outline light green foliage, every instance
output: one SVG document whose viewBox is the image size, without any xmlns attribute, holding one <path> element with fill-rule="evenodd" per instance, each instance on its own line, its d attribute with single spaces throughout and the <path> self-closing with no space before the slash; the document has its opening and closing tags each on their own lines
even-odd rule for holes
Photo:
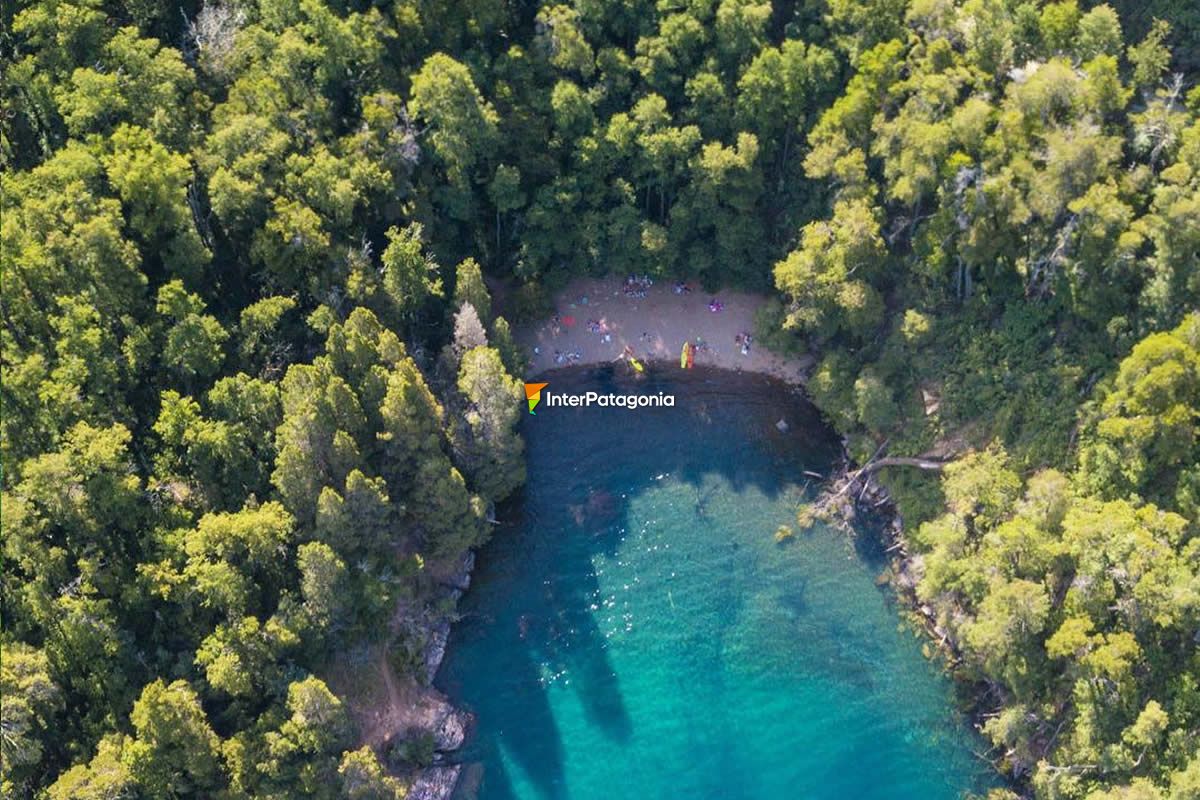
<svg viewBox="0 0 1200 800">
<path fill-rule="evenodd" d="M 1194 682 L 1180 677 L 1195 653 L 1186 633 L 1200 620 L 1195 541 L 1187 537 L 1188 521 L 1162 508 L 1123 500 L 1108 502 L 1074 493 L 1063 474 L 1049 470 L 1030 478 L 1019 501 L 1020 479 L 1004 468 L 1004 454 L 995 448 L 947 467 L 944 479 L 950 514 L 922 526 L 911 539 L 922 554 L 923 574 L 918 590 L 968 660 L 969 668 L 1001 688 L 1004 710 L 984 730 L 1019 768 L 1033 769 L 1032 784 L 1038 797 L 1057 797 L 1064 790 L 1063 775 L 1073 775 L 1076 796 L 1106 796 L 1103 786 L 1136 786 L 1156 797 L 1165 785 L 1166 768 L 1183 769 L 1192 753 L 1169 742 L 1184 741 L 1200 707 L 1184 699 Z M 1050 725 L 1064 732 L 1052 746 L 1040 744 L 1038 732 Z M 1086 763 L 1104 763 L 1104 773 L 1073 768 Z"/>
<path fill-rule="evenodd" d="M 373 751 L 365 746 L 358 750 L 346 753 L 341 760 L 338 770 L 344 797 L 348 800 L 402 800 L 407 794 L 407 787 L 399 780 L 386 774 Z"/>
<path fill-rule="evenodd" d="M 339 552 L 351 557 L 384 552 L 393 541 L 396 533 L 393 529 L 395 512 L 382 479 L 367 477 L 362 471 L 355 469 L 346 477 L 344 494 L 328 486 L 322 488 L 317 504 L 315 528 L 322 541 L 327 542 Z"/>
<path fill-rule="evenodd" d="M 1093 413 L 1088 437 L 1081 453 L 1083 479 L 1092 491 L 1117 497 L 1132 492 L 1167 501 L 1173 499 L 1190 514 L 1197 510 L 1193 487 L 1200 444 L 1196 411 L 1200 403 L 1200 351 L 1197 347 L 1200 316 L 1193 314 L 1172 332 L 1155 334 L 1141 341 L 1122 362 L 1111 387 Z"/>
<path fill-rule="evenodd" d="M 501 316 L 494 320 L 488 339 L 489 342 L 499 353 L 505 369 L 510 376 L 519 377 L 523 375 L 527 366 L 525 351 L 514 339 L 511 327 L 506 319 Z"/>
<path fill-rule="evenodd" d="M 1200 124 L 1193 119 L 1190 127 L 1180 130 L 1181 119 L 1160 105 L 1152 105 L 1141 125 L 1134 144 L 1143 144 L 1151 161 L 1155 161 L 1155 153 L 1164 154 L 1177 145 L 1175 162 L 1163 170 L 1161 183 L 1154 189 L 1150 214 L 1143 218 L 1141 231 L 1154 245 L 1154 255 L 1148 260 L 1152 275 L 1144 287 L 1142 301 L 1153 318 L 1162 328 L 1200 303 L 1200 270 L 1196 270 L 1195 255 L 1200 217 Z"/>
<path fill-rule="evenodd" d="M 8 465 L 50 446 L 58 433 L 82 419 L 109 422 L 120 420 L 131 369 L 139 368 L 130 345 L 137 319 L 147 309 L 146 278 L 139 269 L 139 251 L 125 235 L 120 201 L 105 194 L 102 162 L 89 147 L 73 142 L 30 171 L 6 176 L 0 189 L 3 284 L 6 308 L 4 382 L 4 456 Z"/>
<path fill-rule="evenodd" d="M 25 787 L 36 774 L 37 766 L 42 759 L 48 735 L 51 731 L 53 715 L 61 709 L 61 693 L 49 674 L 49 662 L 45 653 L 30 646 L 18 643 L 0 645 L 0 693 L 5 699 L 0 711 L 0 725 L 4 732 L 0 754 L 0 787 L 6 795 L 14 795 Z"/>
<path fill-rule="evenodd" d="M 161 258 L 164 267 L 171 273 L 193 279 L 210 256 L 196 229 L 187 200 L 188 185 L 192 179 L 192 165 L 186 156 L 173 152 L 158 142 L 146 130 L 122 125 L 111 136 L 112 153 L 103 159 L 109 180 L 127 211 L 130 226 L 142 238 L 144 255 L 148 258 Z"/>
<path fill-rule="evenodd" d="M 526 198 L 521 188 L 521 178 L 520 171 L 517 167 L 501 164 L 497 168 L 494 176 L 488 188 L 488 196 L 496 210 L 496 234 L 497 248 L 501 247 L 502 219 L 504 215 L 522 208 L 526 203 Z"/>
<path fill-rule="evenodd" d="M 137 785 L 123 757 L 123 752 L 128 740 L 122 735 L 115 735 L 101 740 L 94 757 L 85 764 L 79 764 L 65 771 L 48 787 L 47 794 L 51 800 L 110 800 L 136 791 Z"/>
<path fill-rule="evenodd" d="M 105 543 L 120 551 L 122 537 L 137 528 L 142 482 L 134 470 L 128 448 L 132 436 L 127 428 L 117 425 L 101 429 L 80 422 L 64 434 L 60 448 L 25 462 L 20 469 L 21 479 L 14 491 L 28 514 L 25 531 L 14 531 L 15 535 L 40 534 L 75 557 L 82 557 L 96 544 Z M 32 575 L 37 573 L 36 563 L 31 561 L 23 565 Z M 29 554 L 32 558 L 43 545 L 39 544 Z"/>
<path fill-rule="evenodd" d="M 914 309 L 909 309 L 905 312 L 900 329 L 901 333 L 906 341 L 911 344 L 918 344 L 926 339 L 931 329 L 931 321 L 928 316 Z"/>
<path fill-rule="evenodd" d="M 692 250 L 690 260 L 696 273 L 705 278 L 715 278 L 719 273 L 721 264 L 756 261 L 763 245 L 756 238 L 754 229 L 743 222 L 753 210 L 762 186 L 758 139 L 751 133 L 740 133 L 735 147 L 723 147 L 716 143 L 707 143 L 693 161 L 691 189 L 681 198 L 672 221 L 672 233 L 683 230 L 700 240 L 712 243 L 707 252 L 697 249 Z"/>
<path fill-rule="evenodd" d="M 412 224 L 403 229 L 392 227 L 387 232 L 388 244 L 382 255 L 382 268 L 381 289 L 392 313 L 402 321 L 411 318 L 428 298 L 442 296 L 442 283 L 438 273 L 438 265 L 424 250 L 422 242 L 422 227 L 418 224 Z"/>
<path fill-rule="evenodd" d="M 882 302 L 878 292 L 868 281 L 879 272 L 885 253 L 877 219 L 868 205 L 860 201 L 838 203 L 833 218 L 828 222 L 812 222 L 802 230 L 800 247 L 775 266 L 775 285 L 792 300 L 785 326 L 803 333 L 829 337 L 842 333 L 860 337 L 882 321 Z"/>
<path fill-rule="evenodd" d="M 173 280 L 159 289 L 156 309 L 167 323 L 162 355 L 165 365 L 181 379 L 187 387 L 212 376 L 218 371 L 224 358 L 223 346 L 229 334 L 216 318 L 205 313 L 205 304 L 199 296 L 185 290 L 181 280 Z"/>
<path fill-rule="evenodd" d="M 203 669 L 209 686 L 218 692 L 252 702 L 273 686 L 280 678 L 279 660 L 298 643 L 297 635 L 272 617 L 264 625 L 253 615 L 219 624 L 196 650 L 196 664 Z"/>
<path fill-rule="evenodd" d="M 825 356 L 817 365 L 809 380 L 808 391 L 816 404 L 827 411 L 841 428 L 852 428 L 857 422 L 855 411 L 853 376 L 853 364 L 840 352 L 834 352 Z"/>
<path fill-rule="evenodd" d="M 412 495 L 411 520 L 422 539 L 433 555 L 442 558 L 452 557 L 485 541 L 485 509 L 482 497 L 471 495 L 461 472 L 450 464 L 449 460 L 435 459 L 425 463 L 416 475 Z"/>
<path fill-rule="evenodd" d="M 135 27 L 123 27 L 116 31 L 103 47 L 103 54 L 96 62 L 76 68 L 56 92 L 58 109 L 70 134 L 82 138 L 85 134 L 109 130 L 121 121 L 149 129 L 160 140 L 172 145 L 185 144 L 192 135 L 191 122 L 207 101 L 195 91 L 195 78 L 177 50 L 163 46 L 155 39 L 141 37 Z"/>
<path fill-rule="evenodd" d="M 1043 43 L 1050 52 L 1057 53 L 1068 51 L 1074 42 L 1082 14 L 1075 0 L 1061 0 L 1046 5 L 1040 13 L 1039 27 Z"/>
<path fill-rule="evenodd" d="M 203 416 L 199 403 L 170 389 L 161 394 L 161 409 L 153 428 L 163 444 L 155 464 L 159 479 L 182 495 L 186 486 L 199 490 L 205 502 L 215 507 L 235 507 L 248 490 L 262 489 L 264 483 L 264 471 L 256 456 L 272 452 L 261 437 L 268 435 L 271 427 L 248 425 L 236 416 L 231 420 Z M 277 416 L 269 406 L 278 406 L 276 386 L 264 383 L 264 412 L 270 420 Z M 230 389 L 234 379 L 224 379 L 222 385 L 211 390 L 219 396 Z"/>
<path fill-rule="evenodd" d="M 130 774 L 149 795 L 161 797 L 211 794 L 216 792 L 222 784 L 219 762 L 219 738 L 210 726 L 196 694 L 186 682 L 180 680 L 167 684 L 159 680 L 147 685 L 129 715 L 137 736 L 126 748 L 122 760 L 128 764 Z"/>
<path fill-rule="evenodd" d="M 295 365 L 289 369 L 281 385 L 283 421 L 276 436 L 277 458 L 272 480 L 293 513 L 302 520 L 311 519 L 320 488 L 325 485 L 339 486 L 349 472 L 362 463 L 356 439 L 365 435 L 366 419 L 353 389 L 324 362 L 319 365 Z"/>
<path fill-rule="evenodd" d="M 293 538 L 293 521 L 280 504 L 273 502 L 233 513 L 210 514 L 201 518 L 195 529 L 186 532 L 183 542 L 184 564 L 179 577 L 181 585 L 175 589 L 203 608 L 223 612 L 230 620 L 258 610 L 256 600 L 261 590 L 278 584 L 282 577 L 278 554 Z"/>
<path fill-rule="evenodd" d="M 828 4 L 828 21 L 831 28 L 839 34 L 835 40 L 853 61 L 876 44 L 887 41 L 901 34 L 905 3 L 901 0 L 871 0 L 867 3 L 854 0 L 832 0 Z"/>
<path fill-rule="evenodd" d="M 539 11 L 536 20 L 539 30 L 539 38 L 535 41 L 544 51 L 550 63 L 556 68 L 568 73 L 574 73 L 585 79 L 591 77 L 595 67 L 592 49 L 579 27 L 577 11 L 566 4 L 546 7 Z"/>
<path fill-rule="evenodd" d="M 991 527 L 1010 512 L 1018 497 L 1021 486 L 1020 478 L 1009 468 L 1007 455 L 1001 447 L 993 446 L 987 450 L 969 455 L 948 466 L 945 472 L 944 486 L 948 507 L 963 519 L 976 522 L 982 527 Z"/>
<path fill-rule="evenodd" d="M 381 439 L 385 444 L 385 450 L 390 456 L 390 472 L 398 483 L 411 477 L 415 468 L 423 461 L 440 454 L 439 425 L 443 410 L 413 363 L 406 360 L 388 378 L 386 395 L 380 408 L 384 429 Z"/>
<path fill-rule="evenodd" d="M 281 327 L 282 321 L 287 313 L 296 307 L 296 302 L 292 297 L 274 296 L 262 299 L 244 308 L 240 314 L 238 327 L 239 345 L 239 354 L 247 368 L 271 372 L 278 370 L 289 357 L 287 337 Z"/>
<path fill-rule="evenodd" d="M 1169 66 L 1170 60 L 1170 52 L 1165 45 L 1165 40 L 1170 31 L 1170 24 L 1164 20 L 1156 20 L 1144 38 L 1138 43 L 1129 47 L 1127 56 L 1133 67 L 1133 85 L 1143 89 L 1153 89 Z"/>
<path fill-rule="evenodd" d="M 445 54 L 438 53 L 428 58 L 412 79 L 411 112 L 430 126 L 429 141 L 432 149 L 445 171 L 449 185 L 441 198 L 448 212 L 460 219 L 467 219 L 471 211 L 469 186 L 474 179 L 476 170 L 488 162 L 496 145 L 498 116 L 491 105 L 481 96 L 467 67 Z"/>
<path fill-rule="evenodd" d="M 311 798 L 334 799 L 338 780 L 339 754 L 349 743 L 350 725 L 345 708 L 320 679 L 309 677 L 290 684 L 287 691 L 286 709 L 289 714 L 279 727 L 264 734 L 264 760 L 256 766 L 261 774 L 265 789 L 277 791 L 286 786 Z"/>
<path fill-rule="evenodd" d="M 238 46 L 224 60 L 224 72 L 232 81 L 226 97 L 212 112 L 212 128 L 197 153 L 197 163 L 206 180 L 213 211 L 240 255 L 267 269 L 276 287 L 318 297 L 331 289 L 347 248 L 361 243 L 361 223 L 391 220 L 384 203 L 389 191 L 402 192 L 412 166 L 411 136 L 400 118 L 395 93 L 379 92 L 376 80 L 359 81 L 350 89 L 346 77 L 362 69 L 371 73 L 383 50 L 378 38 L 382 21 L 377 10 L 340 17 L 321 3 L 304 3 L 285 13 L 275 9 L 237 33 Z M 341 103 L 356 103 L 361 95 L 362 125 L 332 125 Z M 243 13 L 226 6 L 209 12 L 213 17 Z"/>
<path fill-rule="evenodd" d="M 411 108 L 402 99 L 433 43 L 504 24 L 492 9 L 426 9 L 428 22 L 381 8 L 352 14 L 322 3 L 202 4 L 180 16 L 137 1 L 110 6 L 84 0 L 28 4 L 9 16 L 1 132 L 0 255 L 5 307 L 3 380 L 4 544 L 1 553 L 3 728 L 0 793 L 19 798 L 404 796 L 405 787 L 355 750 L 345 710 L 318 680 L 300 680 L 335 648 L 386 632 L 398 596 L 424 603 L 417 550 L 452 560 L 481 539 L 486 501 L 454 466 L 443 408 L 397 334 L 411 335 L 416 353 L 438 347 L 445 307 L 432 243 L 425 234 L 444 174 L 461 178 L 460 201 L 493 177 L 496 212 L 515 216 L 525 204 L 519 160 L 493 171 L 499 119 L 463 65 L 413 82 Z M 467 261 L 459 289 L 491 319 L 477 262 Z M 493 323 L 508 358 L 519 359 L 506 321 Z M 457 100 L 469 95 L 480 104 L 474 123 Z M 392 52 L 397 28 L 414 34 Z M 453 375 L 435 391 L 456 395 Z"/>
<path fill-rule="evenodd" d="M 456 273 L 453 306 L 460 308 L 465 304 L 471 305 L 477 314 L 480 321 L 486 322 L 491 319 L 491 298 L 483 279 L 482 272 L 478 263 L 473 259 L 466 259 L 457 266 Z"/>
<path fill-rule="evenodd" d="M 590 102 L 577 84 L 567 80 L 560 80 L 555 85 L 551 95 L 551 106 L 555 130 L 559 137 L 559 144 L 564 147 L 592 130 L 594 123 L 594 116 Z"/>
<path fill-rule="evenodd" d="M 321 542 L 311 542 L 303 545 L 298 549 L 297 564 L 301 574 L 300 587 L 305 610 L 318 628 L 338 628 L 343 624 L 346 615 L 345 598 L 346 566 L 329 546 Z"/>
<path fill-rule="evenodd" d="M 465 447 L 468 453 L 465 459 L 477 487 L 489 498 L 502 499 L 523 483 L 525 478 L 523 441 L 515 430 L 524 396 L 520 381 L 508 375 L 497 350 L 485 346 L 472 349 L 463 355 L 458 376 L 458 386 L 465 403 L 465 418 L 469 440 Z"/>
<path fill-rule="evenodd" d="M 1075 50 L 1078 57 L 1085 62 L 1100 56 L 1116 57 L 1120 53 L 1122 42 L 1122 30 L 1118 14 L 1110 5 L 1102 4 L 1089 10 L 1078 20 Z"/>
<path fill-rule="evenodd" d="M 855 408 L 860 423 L 873 430 L 886 431 L 893 425 L 898 416 L 898 408 L 892 396 L 891 390 L 880 376 L 868 368 L 861 373 L 854 384 Z"/>
</svg>

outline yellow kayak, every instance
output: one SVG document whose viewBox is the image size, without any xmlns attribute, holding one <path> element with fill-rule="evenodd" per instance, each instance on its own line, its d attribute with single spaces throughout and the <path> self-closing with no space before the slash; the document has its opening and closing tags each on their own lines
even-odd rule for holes
<svg viewBox="0 0 1200 800">
<path fill-rule="evenodd" d="M 689 348 L 690 343 L 685 342 L 682 349 L 681 353 L 680 364 L 681 368 L 687 368 L 687 364 Z"/>
</svg>

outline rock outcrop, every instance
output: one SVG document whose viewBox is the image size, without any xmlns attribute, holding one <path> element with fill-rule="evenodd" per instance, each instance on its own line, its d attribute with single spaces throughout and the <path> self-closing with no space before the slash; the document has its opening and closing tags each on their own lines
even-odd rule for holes
<svg viewBox="0 0 1200 800">
<path fill-rule="evenodd" d="M 431 766 L 422 770 L 417 774 L 408 795 L 408 800 L 449 800 L 453 794 L 463 767 L 459 764 Z"/>
<path fill-rule="evenodd" d="M 441 716 L 436 722 L 432 731 L 436 750 L 441 753 L 446 753 L 458 750 L 465 741 L 468 729 L 473 719 L 470 714 L 455 707 L 447 701 L 444 705 Z"/>
<path fill-rule="evenodd" d="M 463 745 L 473 719 L 468 712 L 458 709 L 431 685 L 444 658 L 453 620 L 451 615 L 430 613 L 431 609 L 442 604 L 431 603 L 401 622 L 424 633 L 424 648 L 421 654 L 422 678 L 425 687 L 420 702 L 424 719 L 420 727 L 433 735 L 436 764 L 417 771 L 409 796 L 410 800 L 449 800 L 454 796 L 463 765 L 446 763 L 447 757 Z M 439 585 L 444 597 L 457 602 L 469 587 L 475 560 L 475 552 L 468 552 L 449 574 L 440 579 Z"/>
<path fill-rule="evenodd" d="M 423 673 L 422 677 L 426 685 L 431 685 L 444 657 L 450 631 L 450 622 L 448 618 L 443 617 L 431 622 L 431 626 L 427 631 L 427 636 L 425 650 L 423 656 Z"/>
</svg>

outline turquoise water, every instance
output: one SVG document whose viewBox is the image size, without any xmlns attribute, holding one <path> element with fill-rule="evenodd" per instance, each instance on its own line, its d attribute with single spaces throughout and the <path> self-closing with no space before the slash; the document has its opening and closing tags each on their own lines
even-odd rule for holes
<svg viewBox="0 0 1200 800">
<path fill-rule="evenodd" d="M 806 490 L 804 470 L 824 471 L 834 456 L 836 443 L 805 402 L 781 384 L 759 376 L 696 370 L 636 382 L 612 369 L 551 372 L 550 390 L 675 392 L 676 407 L 656 409 L 544 408 L 525 422 L 530 480 L 521 499 L 500 513 L 504 523 L 483 551 L 437 684 L 478 719 L 463 760 L 476 762 L 482 800 L 602 800 L 656 798 L 791 800 L 798 798 L 955 798 L 988 785 L 987 767 L 970 752 L 979 744 L 953 710 L 952 686 L 920 655 L 920 641 L 900 626 L 895 606 L 873 580 L 884 564 L 866 535 L 853 542 L 845 534 L 820 528 L 778 545 L 773 536 L 779 524 L 791 524 Z M 780 417 L 790 424 L 785 434 L 774 427 Z"/>
</svg>

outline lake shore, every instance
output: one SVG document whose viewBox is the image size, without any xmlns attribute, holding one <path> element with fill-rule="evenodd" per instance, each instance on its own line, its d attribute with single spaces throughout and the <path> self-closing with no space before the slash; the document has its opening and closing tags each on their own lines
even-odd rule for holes
<svg viewBox="0 0 1200 800">
<path fill-rule="evenodd" d="M 873 797 L 855 776 L 886 773 L 897 788 L 891 797 L 945 797 L 923 776 L 907 772 L 918 752 L 905 732 L 931 717 L 956 721 L 947 684 L 937 684 L 908 632 L 898 633 L 894 611 L 875 583 L 885 546 L 862 546 L 824 526 L 780 544 L 774 537 L 780 525 L 795 526 L 795 508 L 812 490 L 805 477 L 838 468 L 839 440 L 797 391 L 768 376 L 709 367 L 678 373 L 670 363 L 650 371 L 655 385 L 687 399 L 677 409 L 626 415 L 557 407 L 523 425 L 530 470 L 520 506 L 501 509 L 505 528 L 481 552 L 479 578 L 464 600 L 437 686 L 480 722 L 461 758 L 486 774 L 485 798 L 550 796 L 554 788 L 585 800 L 611 792 L 613 763 L 649 796 L 735 797 L 747 790 L 764 799 L 795 796 L 798 775 L 813 782 L 800 792 L 813 797 Z M 927 699 L 889 733 L 854 718 L 855 711 L 883 704 L 899 709 L 890 680 Z M 568 395 L 629 378 L 624 369 L 600 365 L 557 370 L 547 378 Z M 869 742 L 880 763 L 863 771 L 828 766 L 849 760 L 861 766 L 858 738 Z M 687 750 L 697 742 L 726 756 L 689 771 Z M 745 750 L 723 737 L 727 730 L 754 730 L 760 734 Z M 795 742 L 812 757 L 817 767 L 796 767 Z M 959 752 L 963 774 L 974 771 L 974 756 Z M 859 692 L 877 694 L 881 703 L 867 702 Z"/>
<path fill-rule="evenodd" d="M 752 339 L 745 353 L 739 337 L 755 333 L 755 314 L 767 299 L 761 295 L 725 290 L 706 294 L 695 281 L 688 284 L 690 291 L 677 292 L 673 280 L 629 286 L 621 278 L 577 279 L 555 296 L 552 314 L 538 322 L 517 327 L 516 338 L 528 357 L 528 378 L 564 366 L 601 364 L 617 360 L 628 346 L 639 360 L 678 364 L 684 342 L 704 345 L 695 352 L 694 364 L 768 374 L 794 385 L 802 383 L 814 360 L 809 355 L 791 358 L 772 353 Z"/>
</svg>

